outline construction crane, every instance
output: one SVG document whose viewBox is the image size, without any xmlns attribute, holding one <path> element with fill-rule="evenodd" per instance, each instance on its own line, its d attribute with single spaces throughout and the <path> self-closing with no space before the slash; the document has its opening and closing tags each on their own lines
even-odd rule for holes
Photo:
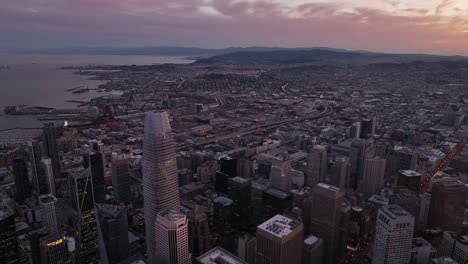
<svg viewBox="0 0 468 264">
<path fill-rule="evenodd" d="M 426 191 L 428 191 L 428 187 L 431 180 L 437 173 L 447 166 L 450 161 L 454 156 L 462 151 L 464 146 L 468 143 L 468 137 L 467 137 L 456 145 L 449 154 L 446 155 L 438 164 L 438 165 L 428 172 L 423 180 L 420 184 L 420 189 L 422 189 Z"/>
</svg>

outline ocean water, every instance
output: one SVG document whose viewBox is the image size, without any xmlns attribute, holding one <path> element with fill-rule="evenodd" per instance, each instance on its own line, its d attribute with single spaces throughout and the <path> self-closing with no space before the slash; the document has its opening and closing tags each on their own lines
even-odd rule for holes
<svg viewBox="0 0 468 264">
<path fill-rule="evenodd" d="M 22 55 L 0 54 L 0 66 L 8 65 L 9 69 L 0 69 L 0 130 L 15 128 L 30 128 L 41 127 L 42 123 L 37 118 L 37 116 L 7 116 L 2 113 L 5 106 L 25 104 L 25 105 L 44 106 L 61 108 L 76 107 L 76 104 L 67 102 L 69 100 L 85 100 L 104 95 L 95 91 L 79 94 L 74 94 L 65 90 L 78 86 L 86 86 L 90 88 L 95 88 L 104 81 L 89 80 L 90 76 L 85 76 L 74 74 L 72 70 L 64 70 L 59 68 L 66 66 L 78 66 L 94 64 L 99 65 L 144 65 L 166 63 L 190 63 L 193 61 L 180 57 L 142 56 L 96 55 Z"/>
</svg>

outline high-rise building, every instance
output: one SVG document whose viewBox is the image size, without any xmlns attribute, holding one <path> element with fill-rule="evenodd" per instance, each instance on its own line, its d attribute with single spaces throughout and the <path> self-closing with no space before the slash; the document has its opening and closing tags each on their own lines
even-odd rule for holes
<svg viewBox="0 0 468 264">
<path fill-rule="evenodd" d="M 349 232 L 349 227 L 351 211 L 351 204 L 345 199 L 344 198 L 341 207 L 340 211 L 339 230 L 338 251 L 335 253 L 339 256 L 337 257 L 340 258 L 345 255 L 347 247 Z"/>
<path fill-rule="evenodd" d="M 67 243 L 67 239 L 64 235 L 56 233 L 52 233 L 39 239 L 40 253 L 43 264 L 54 264 L 65 263 L 69 260 L 69 256 Z"/>
<path fill-rule="evenodd" d="M 226 250 L 221 247 L 217 246 L 204 254 L 201 256 L 197 258 L 197 264 L 220 264 L 218 263 L 227 264 L 247 264 L 247 262 L 245 262 Z"/>
<path fill-rule="evenodd" d="M 335 159 L 335 161 L 332 165 L 330 171 L 330 184 L 335 186 L 339 188 L 344 191 L 348 189 L 349 188 L 350 174 L 350 158 L 348 157 L 340 156 Z"/>
<path fill-rule="evenodd" d="M 83 157 L 84 165 L 85 168 L 90 168 L 92 176 L 93 184 L 94 198 L 95 202 L 100 203 L 106 203 L 106 194 L 105 181 L 104 179 L 105 175 L 105 171 L 103 165 L 103 156 L 98 152 L 92 152 Z"/>
<path fill-rule="evenodd" d="M 252 212 L 251 206 L 251 202 L 252 184 L 251 180 L 239 177 L 228 178 L 228 194 L 229 198 L 233 201 L 233 221 L 232 223 L 237 230 L 244 231 L 248 231 Z"/>
<path fill-rule="evenodd" d="M 414 217 L 410 215 L 407 211 L 397 205 L 391 205 L 380 208 L 378 212 L 375 235 L 372 264 L 404 264 L 408 263 L 410 259 L 414 225 Z"/>
<path fill-rule="evenodd" d="M 320 237 L 324 240 L 324 263 L 330 263 L 328 264 L 336 263 L 338 256 L 338 252 L 343 252 L 342 245 L 340 242 L 340 224 L 342 205 L 344 201 L 344 193 L 339 188 L 323 183 L 318 183 L 312 190 L 312 204 L 311 208 L 312 212 L 310 223 L 305 223 L 310 225 L 310 231 L 312 235 Z"/>
<path fill-rule="evenodd" d="M 0 263 L 4 263 L 9 264 L 19 263 L 17 235 L 15 221 L 15 215 L 13 211 L 9 207 L 5 206 L 0 206 Z"/>
<path fill-rule="evenodd" d="M 452 259 L 453 258 L 447 257 L 436 257 L 438 258 L 433 258 L 430 263 L 433 264 L 459 264 L 459 263 Z"/>
<path fill-rule="evenodd" d="M 48 228 L 52 233 L 57 232 L 58 232 L 58 226 L 56 208 L 57 200 L 55 196 L 51 194 L 43 194 L 45 195 L 41 195 L 38 197 L 39 205 L 43 211 L 43 218 L 44 226 Z"/>
<path fill-rule="evenodd" d="M 124 159 L 120 158 L 115 158 L 112 162 L 111 166 L 112 176 L 112 183 L 114 200 L 118 203 L 130 204 L 132 200 L 131 187 L 130 181 L 131 183 L 128 167 L 128 161 Z"/>
<path fill-rule="evenodd" d="M 42 152 L 41 150 L 40 143 L 38 140 L 34 140 L 27 143 L 30 148 L 30 156 L 32 171 L 32 182 L 33 188 L 35 193 L 41 194 L 47 192 L 45 186 L 44 182 L 45 182 L 44 176 L 41 172 L 40 174 L 41 166 Z"/>
<path fill-rule="evenodd" d="M 233 206 L 233 202 L 231 199 L 224 197 L 218 197 L 213 200 L 213 230 L 216 236 L 216 244 L 222 247 L 231 252 L 233 252 L 235 248 L 235 235 L 233 227 L 233 219 L 234 213 Z"/>
<path fill-rule="evenodd" d="M 327 157 L 327 150 L 326 146 L 316 145 L 310 150 L 306 178 L 306 186 L 313 187 L 320 182 L 326 181 L 325 180 L 326 175 L 328 162 Z"/>
<path fill-rule="evenodd" d="M 368 144 L 365 140 L 360 140 L 356 139 L 352 141 L 350 148 L 351 176 L 351 184 L 353 188 L 356 188 L 359 181 L 363 179 L 365 160 L 373 157 L 375 151 L 373 147 Z"/>
<path fill-rule="evenodd" d="M 157 241 L 155 249 L 156 263 L 167 264 L 190 264 L 191 260 L 189 251 L 188 238 L 188 229 L 186 216 L 172 209 L 168 209 L 158 213 L 155 224 L 155 237 Z"/>
<path fill-rule="evenodd" d="M 282 215 L 276 215 L 258 226 L 256 234 L 257 238 L 257 264 L 302 264 L 303 233 L 303 224 Z"/>
<path fill-rule="evenodd" d="M 374 126 L 373 122 L 374 123 L 372 119 L 364 119 L 361 121 L 361 125 L 360 138 L 367 138 L 365 139 L 371 138 L 373 137 L 373 133 L 375 130 Z"/>
<path fill-rule="evenodd" d="M 368 236 L 370 229 L 370 217 L 364 212 L 363 208 L 359 207 L 352 207 L 350 214 L 350 220 L 348 238 L 348 248 L 352 250 L 357 250 L 362 241 Z"/>
<path fill-rule="evenodd" d="M 302 264 L 322 264 L 323 256 L 323 240 L 320 238 L 311 235 L 307 237 L 304 241 L 302 257 Z"/>
<path fill-rule="evenodd" d="M 117 263 L 129 257 L 129 251 L 130 249 L 129 244 L 128 227 L 127 210 L 126 206 L 122 205 L 101 204 L 97 203 L 95 207 L 96 209 L 97 226 L 99 241 L 99 247 L 101 263 L 105 264 L 110 263 Z"/>
<path fill-rule="evenodd" d="M 376 157 L 370 159 L 366 159 L 364 165 L 363 177 L 362 180 L 358 181 L 358 189 L 363 192 L 374 194 L 378 193 L 384 187 L 384 183 L 385 169 L 386 160 Z"/>
<path fill-rule="evenodd" d="M 171 132 L 171 128 L 168 117 L 166 112 L 146 112 L 143 145 L 143 162 L 142 160 L 143 176 L 144 210 L 148 258 L 150 264 L 156 263 L 155 256 L 155 239 L 154 224 L 158 213 L 164 210 L 169 209 L 180 210 L 180 206 L 176 160 L 175 146 Z"/>
<path fill-rule="evenodd" d="M 350 137 L 352 138 L 359 139 L 361 134 L 361 122 L 356 122 L 351 126 L 350 131 Z"/>
<path fill-rule="evenodd" d="M 432 191 L 430 203 L 429 216 L 429 225 L 433 227 L 438 227 L 444 230 L 456 231 L 461 229 L 463 222 L 464 214 L 468 192 L 468 187 L 463 183 L 459 181 L 452 181 L 450 182 L 446 182 L 434 183 L 432 187 Z"/>
<path fill-rule="evenodd" d="M 435 255 L 436 251 L 429 242 L 424 239 L 420 237 L 417 237 L 412 239 L 412 244 L 410 260 L 409 264 L 426 264 L 430 262 L 431 258 L 435 257 Z"/>
<path fill-rule="evenodd" d="M 43 134 L 43 138 L 44 148 L 43 155 L 50 158 L 52 162 L 52 166 L 54 174 L 54 178 L 56 179 L 61 178 L 61 168 L 60 163 L 61 165 L 59 154 L 58 155 L 57 142 L 56 129 L 53 122 L 44 125 Z"/>
<path fill-rule="evenodd" d="M 278 214 L 283 214 L 285 210 L 292 207 L 292 195 L 290 194 L 274 188 L 268 188 L 263 192 L 262 201 L 262 217 L 264 221 Z"/>
<path fill-rule="evenodd" d="M 291 171 L 291 165 L 290 161 L 276 160 L 274 160 L 272 164 L 272 165 L 270 173 L 270 183 L 272 187 L 283 191 L 288 192 L 291 190 L 292 184 L 292 180 L 290 175 Z"/>
<path fill-rule="evenodd" d="M 443 233 L 443 237 L 438 249 L 438 256 L 448 256 L 450 257 L 459 263 L 468 263 L 468 235 L 462 235 L 452 231 L 447 231 Z"/>
<path fill-rule="evenodd" d="M 419 193 L 419 186 L 422 179 L 421 178 L 421 174 L 415 171 L 411 170 L 401 170 L 398 172 L 397 185 L 398 186 L 399 186 L 407 188 L 417 193 Z"/>
<path fill-rule="evenodd" d="M 29 175 L 27 166 L 26 162 L 22 159 L 15 159 L 13 162 L 12 167 L 15 181 L 16 193 L 16 199 L 15 199 L 18 203 L 22 203 L 26 200 L 25 199 L 30 197 L 31 195 L 31 191 L 29 181 Z"/>
<path fill-rule="evenodd" d="M 210 240 L 209 231 L 209 221 L 207 215 L 200 208 L 196 207 L 195 209 L 187 213 L 188 225 L 189 252 L 191 252 L 192 260 L 196 260 L 195 259 L 209 250 L 209 238 Z"/>
<path fill-rule="evenodd" d="M 94 207 L 95 203 L 94 199 L 93 182 L 90 168 L 80 171 L 70 174 L 69 184 L 70 188 L 72 207 L 76 210 L 75 229 L 75 236 L 77 239 L 77 244 L 78 260 L 82 263 L 100 263 L 99 254 L 99 249 L 96 218 Z"/>
<path fill-rule="evenodd" d="M 237 238 L 237 254 L 239 258 L 246 262 L 250 264 L 255 264 L 256 262 L 256 238 L 253 236 L 247 233 L 241 233 Z"/>
<path fill-rule="evenodd" d="M 49 193 L 55 196 L 56 194 L 55 180 L 52 162 L 53 161 L 49 158 L 43 158 L 41 161 L 42 170 L 39 171 L 44 174 L 46 182 L 47 188 L 48 193 Z"/>
</svg>

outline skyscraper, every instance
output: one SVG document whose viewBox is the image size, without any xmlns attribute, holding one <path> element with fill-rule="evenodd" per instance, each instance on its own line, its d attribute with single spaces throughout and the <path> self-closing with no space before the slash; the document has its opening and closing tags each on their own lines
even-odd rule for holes
<svg viewBox="0 0 468 264">
<path fill-rule="evenodd" d="M 34 140 L 30 142 L 28 142 L 28 144 L 30 148 L 30 157 L 32 168 L 32 183 L 34 191 L 39 194 L 45 193 L 47 192 L 45 184 L 44 174 L 40 172 L 42 171 L 41 166 L 42 153 L 40 145 L 40 143 L 38 140 Z"/>
<path fill-rule="evenodd" d="M 271 170 L 270 173 L 270 182 L 272 187 L 283 191 L 288 192 L 291 190 L 292 184 L 292 180 L 290 174 L 291 170 L 291 166 L 290 161 L 276 160 L 274 160 L 272 164 Z"/>
<path fill-rule="evenodd" d="M 197 207 L 195 209 L 187 213 L 188 225 L 189 253 L 190 251 L 193 261 L 199 256 L 203 254 L 209 250 L 209 221 L 206 213 Z"/>
<path fill-rule="evenodd" d="M 58 232 L 58 227 L 56 210 L 56 206 L 57 200 L 55 196 L 51 194 L 43 194 L 45 195 L 40 195 L 38 198 L 39 202 L 39 206 L 42 208 L 43 212 L 43 219 L 45 224 L 43 225 L 46 227 L 52 232 L 50 233 Z"/>
<path fill-rule="evenodd" d="M 83 157 L 84 163 L 84 167 L 90 169 L 92 176 L 93 184 L 94 198 L 95 202 L 100 203 L 104 203 L 106 200 L 106 195 L 105 182 L 104 178 L 105 176 L 105 172 L 103 162 L 103 156 L 98 152 L 92 152 Z"/>
<path fill-rule="evenodd" d="M 251 180 L 239 177 L 228 178 L 228 191 L 229 197 L 233 202 L 233 223 L 232 223 L 237 230 L 246 231 L 248 230 L 250 222 L 250 217 L 252 212 L 251 207 L 251 202 L 252 184 Z"/>
<path fill-rule="evenodd" d="M 328 264 L 336 263 L 338 252 L 342 251 L 342 245 L 340 242 L 340 220 L 342 205 L 344 198 L 344 193 L 340 191 L 340 189 L 330 185 L 322 183 L 318 183 L 312 190 L 312 207 L 311 222 L 305 224 L 310 224 L 310 231 L 312 235 L 320 237 L 324 240 L 324 263 L 330 263 Z"/>
<path fill-rule="evenodd" d="M 322 264 L 323 254 L 323 240 L 320 238 L 311 235 L 307 237 L 304 241 L 302 257 L 302 264 Z"/>
<path fill-rule="evenodd" d="M 316 145 L 310 150 L 309 157 L 306 178 L 306 186 L 313 187 L 320 182 L 325 181 L 325 176 L 326 176 L 328 160 L 327 159 L 327 151 L 326 146 Z"/>
<path fill-rule="evenodd" d="M 13 211 L 9 207 L 0 205 L 0 263 L 4 263 L 8 264 L 12 263 L 18 263 L 18 245 L 16 229 L 15 220 L 15 215 Z"/>
<path fill-rule="evenodd" d="M 358 140 L 356 139 L 352 141 L 350 151 L 351 173 L 351 184 L 353 188 L 356 188 L 359 181 L 363 179 L 364 168 L 365 164 L 365 160 L 372 157 L 375 151 L 365 140 Z"/>
<path fill-rule="evenodd" d="M 132 196 L 130 186 L 130 177 L 128 169 L 128 163 L 126 159 L 117 158 L 112 161 L 111 169 L 112 171 L 112 183 L 114 199 L 117 203 L 124 203 L 128 205 L 132 200 Z"/>
<path fill-rule="evenodd" d="M 410 258 L 413 235 L 414 223 L 414 217 L 402 208 L 397 205 L 391 205 L 380 208 L 378 212 L 375 235 L 372 264 L 405 264 L 409 262 Z"/>
<path fill-rule="evenodd" d="M 58 152 L 57 146 L 56 129 L 54 125 L 54 123 L 48 123 L 44 125 L 43 134 L 44 151 L 43 154 L 51 159 L 54 176 L 55 179 L 61 178 L 61 173 L 60 158 Z"/>
<path fill-rule="evenodd" d="M 42 263 L 53 264 L 64 263 L 69 259 L 67 243 L 67 239 L 64 235 L 55 233 L 42 237 L 39 240 L 40 252 Z"/>
<path fill-rule="evenodd" d="M 358 189 L 363 192 L 374 194 L 378 193 L 382 189 L 384 185 L 385 168 L 386 160 L 376 157 L 374 158 L 366 159 L 364 165 L 363 177 L 362 180 L 358 181 Z"/>
<path fill-rule="evenodd" d="M 468 187 L 463 183 L 459 181 L 453 181 L 449 182 L 442 182 L 434 183 L 432 187 L 432 193 L 430 201 L 429 216 L 429 225 L 433 227 L 438 227 L 444 230 L 457 231 L 462 227 L 466 202 L 468 191 Z"/>
<path fill-rule="evenodd" d="M 227 264 L 247 264 L 247 262 L 245 262 L 226 250 L 221 247 L 217 246 L 204 254 L 202 256 L 198 257 L 196 263 L 199 264 L 220 264 L 218 263 Z"/>
<path fill-rule="evenodd" d="M 155 235 L 154 225 L 158 212 L 168 209 L 180 210 L 180 205 L 176 161 L 175 148 L 168 117 L 166 112 L 148 112 L 145 118 L 145 127 L 143 145 L 143 159 L 142 163 L 143 171 L 143 181 L 144 207 L 146 234 L 148 258 L 150 264 L 156 263 L 155 256 Z"/>
<path fill-rule="evenodd" d="M 330 171 L 330 183 L 336 187 L 337 187 L 344 191 L 348 189 L 349 188 L 350 166 L 350 161 L 349 157 L 340 156 L 335 159 L 335 161 L 332 165 Z"/>
<path fill-rule="evenodd" d="M 12 167 L 15 180 L 16 194 L 16 200 L 18 203 L 22 203 L 26 200 L 25 199 L 30 197 L 31 195 L 31 191 L 29 181 L 29 177 L 28 170 L 26 162 L 22 159 L 15 159 L 13 162 Z"/>
<path fill-rule="evenodd" d="M 56 195 L 55 180 L 53 168 L 52 164 L 52 160 L 49 158 L 43 158 L 41 161 L 41 165 L 42 167 L 39 171 L 45 175 L 45 177 L 47 188 L 47 192 L 51 194 Z"/>
<path fill-rule="evenodd" d="M 129 248 L 128 228 L 127 209 L 125 205 L 119 205 L 101 204 L 97 203 L 95 207 L 96 208 L 97 226 L 99 241 L 99 247 L 101 263 L 105 264 L 110 263 L 117 263 L 129 257 L 130 246 Z"/>
<path fill-rule="evenodd" d="M 233 219 L 234 213 L 233 206 L 233 202 L 231 199 L 224 197 L 218 197 L 213 200 L 213 230 L 216 236 L 216 244 L 231 252 L 233 252 L 235 248 L 235 236 L 233 226 Z"/>
<path fill-rule="evenodd" d="M 443 232 L 443 237 L 439 247 L 438 252 L 439 256 L 448 256 L 452 258 L 459 263 L 468 263 L 468 236 L 459 234 L 455 232 L 449 231 Z"/>
<path fill-rule="evenodd" d="M 172 209 L 168 209 L 160 212 L 157 216 L 155 226 L 155 237 L 157 241 L 155 249 L 156 263 L 167 264 L 190 264 L 191 260 L 189 251 L 188 238 L 188 229 L 186 216 Z"/>
<path fill-rule="evenodd" d="M 257 264 L 301 264 L 303 243 L 303 224 L 282 215 L 276 215 L 258 226 L 257 227 Z"/>
</svg>

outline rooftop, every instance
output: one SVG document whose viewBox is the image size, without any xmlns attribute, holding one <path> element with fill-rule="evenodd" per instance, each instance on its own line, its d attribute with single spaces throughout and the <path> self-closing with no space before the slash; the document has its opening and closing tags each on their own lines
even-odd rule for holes
<svg viewBox="0 0 468 264">
<path fill-rule="evenodd" d="M 299 226 L 300 226 L 300 223 L 282 215 L 278 214 L 258 226 L 258 229 L 260 229 L 270 233 L 280 238 L 284 237 L 288 235 Z"/>
<path fill-rule="evenodd" d="M 320 241 L 320 238 L 316 237 L 312 235 L 308 236 L 304 241 L 304 245 L 305 244 L 309 246 L 311 246 Z"/>
<path fill-rule="evenodd" d="M 56 197 L 51 194 L 44 194 L 39 196 L 39 201 L 44 204 L 54 203 L 58 201 L 57 200 Z"/>
<path fill-rule="evenodd" d="M 458 264 L 458 262 L 454 261 L 452 258 L 448 257 L 440 257 L 432 259 L 432 263 L 441 264 Z"/>
<path fill-rule="evenodd" d="M 171 209 L 167 210 L 165 210 L 159 213 L 159 216 L 163 218 L 167 221 L 170 222 L 174 222 L 179 220 L 185 218 L 185 215 L 181 213 Z"/>
<path fill-rule="evenodd" d="M 237 176 L 238 177 L 230 178 L 233 182 L 234 181 L 241 183 L 244 183 L 249 181 L 249 179 L 247 179 Z"/>
<path fill-rule="evenodd" d="M 421 177 L 421 174 L 413 170 L 400 170 L 399 172 L 403 175 L 407 177 Z"/>
<path fill-rule="evenodd" d="M 217 246 L 204 254 L 197 258 L 198 263 L 209 264 L 248 264 L 232 254 L 226 250 L 218 246 Z"/>
<path fill-rule="evenodd" d="M 283 199 L 287 198 L 289 195 L 289 194 L 280 190 L 274 188 L 270 188 L 264 191 L 264 192 L 277 197 Z"/>
<path fill-rule="evenodd" d="M 0 206 L 0 220 L 2 220 L 8 217 L 13 214 L 13 211 L 7 206 Z"/>
<path fill-rule="evenodd" d="M 224 197 L 218 197 L 213 200 L 215 202 L 213 203 L 218 203 L 223 205 L 224 206 L 228 206 L 232 205 L 233 201 L 231 199 Z"/>
</svg>

